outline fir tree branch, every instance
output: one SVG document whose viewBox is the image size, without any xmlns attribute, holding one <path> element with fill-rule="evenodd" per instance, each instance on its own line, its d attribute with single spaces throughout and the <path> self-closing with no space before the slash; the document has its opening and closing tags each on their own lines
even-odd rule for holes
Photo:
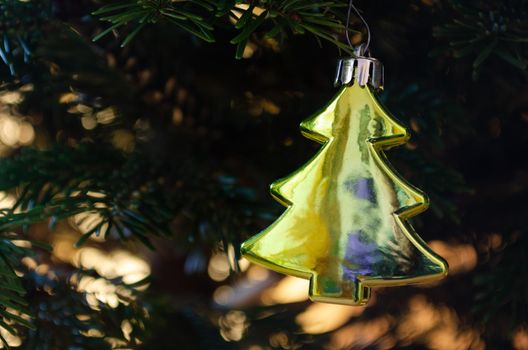
<svg viewBox="0 0 528 350">
<path fill-rule="evenodd" d="M 26 299 L 26 290 L 22 285 L 22 281 L 16 272 L 21 266 L 20 259 L 25 256 L 33 256 L 35 253 L 31 247 L 31 244 L 17 245 L 14 241 L 23 242 L 25 239 L 16 235 L 3 233 L 0 239 L 0 327 L 15 336 L 19 333 L 16 329 L 19 326 L 35 329 L 31 319 L 33 314 Z M 5 346 L 9 348 L 8 344 L 5 338 L 0 335 L 0 339 Z"/>
<path fill-rule="evenodd" d="M 0 219 L 0 230 L 10 230 L 49 219 L 51 228 L 60 220 L 71 217 L 77 214 L 89 212 L 100 217 L 80 239 L 77 244 L 81 244 L 92 235 L 102 235 L 106 237 L 113 233 L 123 239 L 134 236 L 150 247 L 148 235 L 169 235 L 169 220 L 173 217 L 166 209 L 165 197 L 160 186 L 148 177 L 148 166 L 135 156 L 128 158 L 114 150 L 107 149 L 103 152 L 96 146 L 83 145 L 78 148 L 53 149 L 45 151 L 26 149 L 17 157 L 0 161 L 0 189 L 6 191 L 19 187 L 21 190 L 16 202 Z M 145 170 L 144 176 L 140 168 Z"/>
<path fill-rule="evenodd" d="M 138 348 L 138 340 L 145 337 L 149 314 L 139 292 L 132 286 L 124 284 L 119 278 L 108 279 L 91 270 L 77 270 L 65 272 L 51 269 L 46 273 L 38 273 L 34 270 L 25 267 L 22 279 L 29 289 L 33 291 L 27 298 L 30 302 L 28 307 L 35 316 L 34 321 L 35 329 L 29 330 L 16 329 L 25 340 L 20 349 L 35 350 L 82 347 L 83 349 L 104 350 L 119 348 Z M 91 284 L 105 285 L 117 300 L 111 304 L 101 301 L 101 297 L 97 295 L 98 291 L 85 288 Z"/>
<path fill-rule="evenodd" d="M 92 14 L 111 25 L 92 39 L 96 41 L 112 32 L 128 26 L 130 30 L 123 40 L 122 47 L 127 44 L 148 24 L 154 24 L 162 20 L 172 23 L 195 36 L 208 42 L 214 42 L 213 31 L 220 17 L 225 23 L 230 18 L 234 23 L 234 27 L 240 32 L 230 41 L 237 46 L 236 57 L 241 58 L 247 43 L 252 35 L 262 30 L 267 37 L 273 37 L 288 30 L 295 34 L 311 33 L 318 40 L 322 39 L 331 43 L 341 50 L 351 53 L 351 49 L 340 40 L 339 35 L 345 31 L 343 14 L 346 4 L 338 2 L 288 1 L 257 1 L 243 2 L 221 1 L 217 2 L 201 1 L 172 1 L 128 0 L 103 6 Z"/>
<path fill-rule="evenodd" d="M 433 35 L 447 43 L 449 50 L 455 58 L 462 58 L 468 56 L 472 58 L 473 80 L 478 78 L 483 66 L 490 57 L 495 56 L 503 62 L 523 71 L 528 67 L 528 28 L 526 15 L 528 8 L 526 2 L 516 2 L 516 6 L 512 6 L 512 1 L 497 2 L 488 0 L 470 4 L 456 0 L 450 0 L 448 9 L 453 13 L 448 18 L 445 23 L 434 28 Z M 435 55 L 446 51 L 444 46 L 435 50 Z"/>
</svg>

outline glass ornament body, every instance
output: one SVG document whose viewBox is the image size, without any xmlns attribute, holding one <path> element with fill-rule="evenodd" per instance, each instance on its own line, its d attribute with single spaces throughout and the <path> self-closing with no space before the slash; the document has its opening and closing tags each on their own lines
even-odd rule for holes
<svg viewBox="0 0 528 350">
<path fill-rule="evenodd" d="M 430 249 L 406 220 L 428 208 L 428 200 L 425 194 L 408 183 L 391 167 L 383 151 L 404 143 L 410 138 L 405 128 L 384 110 L 369 85 L 346 84 L 323 110 L 301 123 L 301 131 L 307 137 L 324 145 L 313 158 L 292 174 L 271 184 L 271 196 L 288 208 L 271 226 L 242 244 L 241 252 L 248 260 L 285 274 L 311 279 L 309 294 L 312 300 L 342 304 L 361 305 L 367 303 L 371 293 L 370 288 L 377 286 L 393 286 L 432 281 L 442 278 L 447 274 L 447 263 Z"/>
</svg>

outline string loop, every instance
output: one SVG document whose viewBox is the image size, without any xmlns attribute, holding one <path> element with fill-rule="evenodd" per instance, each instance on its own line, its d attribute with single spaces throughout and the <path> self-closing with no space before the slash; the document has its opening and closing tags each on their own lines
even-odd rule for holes
<svg viewBox="0 0 528 350">
<path fill-rule="evenodd" d="M 347 18 L 345 31 L 346 37 L 348 44 L 352 50 L 356 53 L 357 52 L 356 48 L 352 45 L 349 32 L 350 26 L 350 21 L 353 9 L 364 25 L 367 31 L 367 40 L 365 45 L 360 45 L 362 46 L 360 54 L 361 55 L 369 53 L 369 49 L 371 37 L 370 27 L 360 12 L 353 3 L 353 0 L 349 0 L 349 5 L 347 14 Z"/>
</svg>

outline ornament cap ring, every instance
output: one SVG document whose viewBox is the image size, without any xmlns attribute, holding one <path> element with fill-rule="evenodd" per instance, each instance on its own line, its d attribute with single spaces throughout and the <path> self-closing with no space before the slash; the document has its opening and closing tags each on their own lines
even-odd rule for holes
<svg viewBox="0 0 528 350">
<path fill-rule="evenodd" d="M 358 84 L 363 87 L 368 84 L 375 89 L 382 89 L 384 82 L 384 69 L 382 63 L 378 60 L 369 56 L 365 56 L 366 52 L 366 46 L 363 44 L 354 47 L 354 53 L 352 57 L 339 59 L 338 62 L 334 84 L 337 88 L 337 86 Z"/>
</svg>

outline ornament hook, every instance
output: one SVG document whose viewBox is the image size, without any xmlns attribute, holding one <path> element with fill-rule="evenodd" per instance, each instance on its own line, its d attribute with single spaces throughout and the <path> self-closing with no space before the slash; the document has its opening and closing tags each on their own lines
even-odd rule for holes
<svg viewBox="0 0 528 350">
<path fill-rule="evenodd" d="M 371 57 L 369 48 L 371 37 L 370 27 L 357 8 L 353 5 L 353 0 L 349 0 L 349 5 L 346 26 L 346 39 L 352 50 L 352 57 L 339 59 L 334 84 L 336 86 L 357 84 L 363 87 L 369 85 L 375 89 L 383 89 L 384 76 L 383 65 L 376 59 Z M 352 9 L 361 20 L 366 28 L 367 32 L 367 41 L 354 46 L 350 40 L 349 31 Z"/>
<path fill-rule="evenodd" d="M 357 7 L 353 4 L 353 0 L 349 0 L 349 4 L 348 8 L 346 25 L 345 32 L 346 37 L 348 44 L 353 51 L 356 56 L 364 56 L 364 54 L 368 53 L 371 37 L 370 27 L 365 19 L 361 14 Z M 367 39 L 366 44 L 362 44 L 357 47 L 354 47 L 351 42 L 350 37 L 349 31 L 350 27 L 350 21 L 352 13 L 352 9 L 360 19 L 364 25 L 367 31 Z"/>
</svg>

